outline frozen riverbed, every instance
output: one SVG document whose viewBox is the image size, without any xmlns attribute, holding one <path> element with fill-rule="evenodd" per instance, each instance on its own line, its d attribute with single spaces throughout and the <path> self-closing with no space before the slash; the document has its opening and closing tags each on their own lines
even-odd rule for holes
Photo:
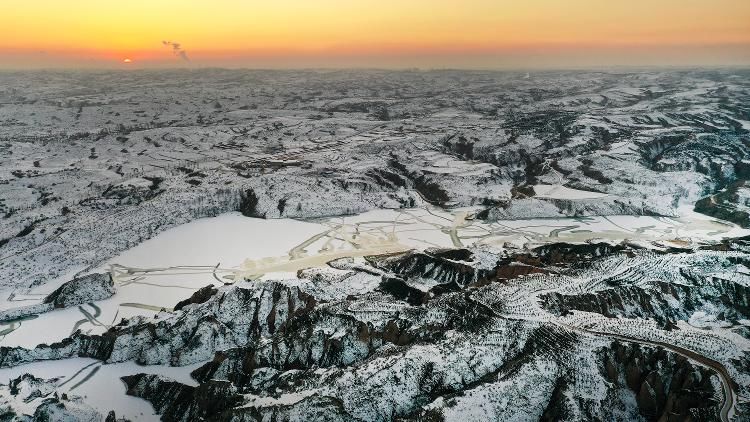
<svg viewBox="0 0 750 422">
<path fill-rule="evenodd" d="M 113 258 L 95 270 L 99 272 L 111 271 L 118 293 L 109 299 L 77 307 L 53 311 L 28 320 L 2 323 L 0 345 L 29 347 L 61 340 L 77 329 L 87 333 L 101 333 L 123 318 L 138 315 L 151 316 L 163 309 L 168 310 L 200 288 L 210 284 L 232 283 L 264 277 L 279 278 L 294 278 L 298 269 L 323 265 L 330 260 L 347 256 L 364 256 L 416 249 L 477 246 L 497 248 L 559 242 L 607 241 L 616 243 L 627 240 L 650 246 L 680 246 L 748 234 L 750 231 L 683 209 L 683 218 L 621 216 L 549 219 L 507 220 L 490 223 L 472 218 L 473 210 L 466 209 L 449 212 L 435 208 L 419 208 L 404 210 L 376 210 L 358 215 L 309 221 L 286 219 L 267 220 L 245 217 L 238 213 L 229 213 L 217 217 L 200 219 L 166 231 Z M 30 292 L 17 292 L 15 297 L 29 300 L 2 303 L 5 308 L 17 304 L 28 305 L 52 291 L 58 285 L 44 285 Z"/>
</svg>

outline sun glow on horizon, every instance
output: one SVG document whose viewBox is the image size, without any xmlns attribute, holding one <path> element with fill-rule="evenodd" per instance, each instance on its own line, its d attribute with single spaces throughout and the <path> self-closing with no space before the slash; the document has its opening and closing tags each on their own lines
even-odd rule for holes
<svg viewBox="0 0 750 422">
<path fill-rule="evenodd" d="M 296 66 L 357 63 L 376 66 L 380 64 L 413 66 L 421 63 L 450 66 L 463 63 L 522 64 L 525 57 L 547 57 L 554 63 L 588 58 L 605 65 L 617 62 L 644 64 L 657 60 L 669 63 L 685 57 L 708 63 L 734 57 L 750 62 L 750 0 L 633 0 L 629 2 L 605 2 L 598 0 L 529 0 L 522 3 L 508 0 L 468 0 L 461 2 L 446 0 L 363 0 L 356 2 L 341 0 L 278 0 L 274 2 L 222 0 L 188 3 L 181 0 L 133 0 L 126 2 L 83 0 L 39 0 L 33 1 L 5 0 L 0 20 L 4 35 L 0 40 L 0 65 L 46 63 L 110 63 L 118 57 L 138 58 L 139 65 L 185 66 L 189 62 L 196 65 L 269 64 Z"/>
</svg>

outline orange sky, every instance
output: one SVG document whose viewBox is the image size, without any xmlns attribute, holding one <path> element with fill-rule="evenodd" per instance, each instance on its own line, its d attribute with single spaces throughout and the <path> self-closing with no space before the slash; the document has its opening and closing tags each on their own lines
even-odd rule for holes
<svg viewBox="0 0 750 422">
<path fill-rule="evenodd" d="M 0 67 L 149 67 L 153 66 L 344 67 L 465 67 L 469 68 L 562 67 L 626 65 L 750 65 L 750 0 L 332 0 L 63 0 L 3 0 L 0 9 Z M 189 61 L 173 53 L 172 47 L 161 44 L 165 40 L 179 42 Z M 125 58 L 132 58 L 131 64 L 123 64 Z"/>
</svg>

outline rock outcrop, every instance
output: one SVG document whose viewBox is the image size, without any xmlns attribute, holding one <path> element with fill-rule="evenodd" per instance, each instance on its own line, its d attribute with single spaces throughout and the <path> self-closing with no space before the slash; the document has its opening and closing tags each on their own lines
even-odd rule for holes
<svg viewBox="0 0 750 422">
<path fill-rule="evenodd" d="M 115 287 L 113 282 L 109 273 L 94 273 L 71 280 L 65 283 L 47 296 L 38 304 L 19 307 L 4 311 L 0 311 L 0 322 L 14 320 L 46 312 L 59 308 L 66 308 L 109 298 L 115 294 Z"/>
<path fill-rule="evenodd" d="M 8 385 L 0 385 L 0 417 L 3 421 L 24 422 L 68 421 L 73 422 L 100 422 L 105 418 L 100 413 L 84 402 L 84 398 L 64 395 L 60 397 L 56 392 L 56 379 L 46 380 L 35 377 L 29 374 L 24 374 L 10 381 Z"/>
<path fill-rule="evenodd" d="M 93 273 L 72 280 L 64 284 L 45 298 L 42 303 L 53 305 L 54 308 L 64 308 L 105 299 L 109 298 L 115 294 L 115 289 L 113 281 L 109 273 Z"/>
</svg>

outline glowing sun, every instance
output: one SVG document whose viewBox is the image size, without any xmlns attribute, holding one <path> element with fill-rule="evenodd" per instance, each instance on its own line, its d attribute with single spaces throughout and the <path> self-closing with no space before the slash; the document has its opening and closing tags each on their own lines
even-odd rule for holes
<svg viewBox="0 0 750 422">
<path fill-rule="evenodd" d="M 128 63 L 132 63 L 132 60 L 129 58 L 125 58 L 123 61 L 123 63 L 130 64 Z"/>
</svg>

